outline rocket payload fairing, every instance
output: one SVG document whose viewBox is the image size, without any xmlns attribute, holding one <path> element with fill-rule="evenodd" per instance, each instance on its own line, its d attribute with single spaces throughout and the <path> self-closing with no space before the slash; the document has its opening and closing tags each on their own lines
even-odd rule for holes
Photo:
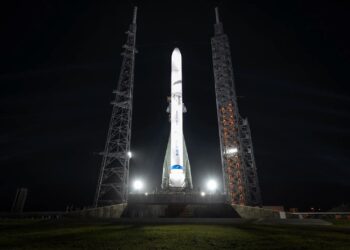
<svg viewBox="0 0 350 250">
<path fill-rule="evenodd" d="M 186 186 L 183 153 L 183 114 L 182 87 L 182 60 L 180 50 L 177 48 L 175 48 L 172 53 L 171 60 L 171 93 L 170 116 L 171 125 L 170 150 L 170 158 L 169 187 L 181 188 Z"/>
</svg>

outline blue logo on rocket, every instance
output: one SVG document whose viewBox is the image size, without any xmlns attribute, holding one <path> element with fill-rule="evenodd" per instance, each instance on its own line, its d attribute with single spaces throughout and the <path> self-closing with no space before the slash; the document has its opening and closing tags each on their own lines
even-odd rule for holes
<svg viewBox="0 0 350 250">
<path fill-rule="evenodd" d="M 172 167 L 171 165 L 171 170 L 183 170 L 183 166 L 179 165 L 173 165 Z"/>
</svg>

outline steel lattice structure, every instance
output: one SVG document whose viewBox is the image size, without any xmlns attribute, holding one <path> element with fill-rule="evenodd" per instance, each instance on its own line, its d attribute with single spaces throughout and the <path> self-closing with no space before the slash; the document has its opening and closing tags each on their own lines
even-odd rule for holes
<svg viewBox="0 0 350 250">
<path fill-rule="evenodd" d="M 224 192 L 229 203 L 245 205 L 261 205 L 261 200 L 257 172 L 253 153 L 253 149 L 249 125 L 247 119 L 243 119 L 239 113 L 235 88 L 229 41 L 227 36 L 223 30 L 223 26 L 219 19 L 218 8 L 215 9 L 216 19 L 216 24 L 214 25 L 215 33 L 211 40 L 212 48 L 212 55 L 215 86 L 220 145 L 224 186 Z"/>
<path fill-rule="evenodd" d="M 137 7 L 134 7 L 133 20 L 127 32 L 127 40 L 123 48 L 124 50 L 122 54 L 123 58 L 117 88 L 113 93 L 115 94 L 115 100 L 111 103 L 113 107 L 107 138 L 104 151 L 101 153 L 102 157 L 101 167 L 95 197 L 94 205 L 98 206 L 122 203 L 127 202 L 128 193 L 130 148 L 132 117 L 133 86 L 134 78 L 134 69 L 136 49 L 135 45 L 136 39 L 136 25 Z"/>
</svg>

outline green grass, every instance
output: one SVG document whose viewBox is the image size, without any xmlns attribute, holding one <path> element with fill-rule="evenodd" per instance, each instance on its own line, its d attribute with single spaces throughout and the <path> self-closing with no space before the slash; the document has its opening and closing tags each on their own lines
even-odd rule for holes
<svg viewBox="0 0 350 250">
<path fill-rule="evenodd" d="M 337 226 L 345 227 L 349 227 L 350 229 L 350 220 L 342 219 L 326 219 L 326 221 L 328 221 Z"/>
<path fill-rule="evenodd" d="M 202 250 L 207 249 L 298 249 L 350 249 L 350 226 L 302 226 L 280 225 L 257 225 L 249 223 L 229 226 L 225 225 L 119 225 L 111 222 L 75 221 L 66 220 L 56 221 L 16 220 L 0 221 L 0 249 L 53 249 L 57 250 L 82 249 L 198 249 Z"/>
</svg>

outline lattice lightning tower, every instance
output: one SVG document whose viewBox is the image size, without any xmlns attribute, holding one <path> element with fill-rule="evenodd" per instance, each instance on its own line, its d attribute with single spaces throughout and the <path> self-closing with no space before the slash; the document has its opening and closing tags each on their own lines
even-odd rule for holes
<svg viewBox="0 0 350 250">
<path fill-rule="evenodd" d="M 235 88 L 229 42 L 227 35 L 223 32 L 223 26 L 219 19 L 218 8 L 215 9 L 216 19 L 216 24 L 214 25 L 215 33 L 211 40 L 212 46 L 212 56 L 215 85 L 218 121 L 222 166 L 224 185 L 224 190 L 228 202 L 233 204 L 250 205 L 261 205 L 261 199 L 257 173 L 253 152 L 250 129 L 247 119 L 241 117 L 239 113 Z"/>
<path fill-rule="evenodd" d="M 135 48 L 136 36 L 136 25 L 137 7 L 134 7 L 133 20 L 127 32 L 127 40 L 123 48 L 124 50 L 122 54 L 123 58 L 117 88 L 113 93 L 115 94 L 115 100 L 111 103 L 113 107 L 107 138 L 104 151 L 101 153 L 102 157 L 101 167 L 95 197 L 94 206 L 98 206 L 122 203 L 126 203 L 128 196 L 129 169 L 131 132 L 132 118 L 133 85 L 134 79 L 134 70 L 136 47 Z"/>
</svg>

